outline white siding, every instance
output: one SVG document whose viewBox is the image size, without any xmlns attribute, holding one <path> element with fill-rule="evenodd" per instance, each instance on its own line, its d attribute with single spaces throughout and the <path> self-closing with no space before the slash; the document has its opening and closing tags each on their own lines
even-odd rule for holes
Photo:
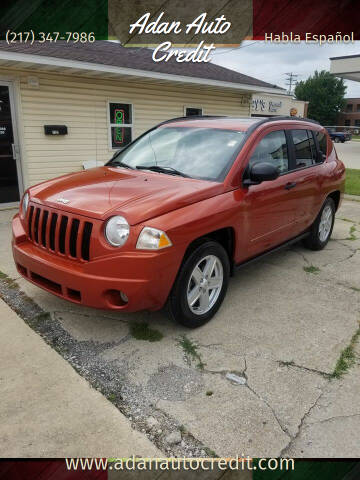
<svg viewBox="0 0 360 480">
<path fill-rule="evenodd" d="M 109 146 L 108 132 L 107 103 L 110 100 L 133 104 L 133 139 L 160 121 L 184 115 L 184 106 L 201 106 L 204 114 L 216 114 L 250 116 L 250 96 L 235 92 L 209 90 L 203 87 L 175 86 L 135 83 L 123 80 L 108 80 L 32 73 L 20 74 L 20 118 L 23 135 L 23 168 L 26 187 L 44 180 L 81 169 L 85 160 L 107 161 L 113 153 Z M 68 136 L 44 136 L 44 124 L 68 125 Z M 36 75 L 39 80 L 39 88 L 33 88 L 28 85 L 27 79 L 28 75 Z"/>
</svg>

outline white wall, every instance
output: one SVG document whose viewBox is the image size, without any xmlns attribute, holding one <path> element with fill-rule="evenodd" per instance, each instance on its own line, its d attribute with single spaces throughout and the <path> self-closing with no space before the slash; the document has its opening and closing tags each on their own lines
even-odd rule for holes
<svg viewBox="0 0 360 480">
<path fill-rule="evenodd" d="M 250 116 L 250 96 L 234 92 L 209 90 L 204 87 L 158 85 L 154 83 L 145 85 L 123 80 L 109 80 L 46 74 L 40 74 L 36 72 L 16 73 L 20 80 L 19 95 L 19 104 L 20 130 L 23 134 L 22 149 L 22 159 L 25 188 L 41 181 L 81 169 L 83 161 L 90 160 L 106 161 L 114 154 L 109 145 L 108 131 L 107 104 L 109 100 L 133 104 L 133 139 L 160 121 L 184 115 L 184 106 L 201 106 L 204 114 L 210 114 L 245 116 Z M 68 129 L 68 136 L 45 136 L 43 127 L 47 124 L 66 125 Z M 27 83 L 29 76 L 38 78 L 39 86 L 35 88 Z"/>
</svg>

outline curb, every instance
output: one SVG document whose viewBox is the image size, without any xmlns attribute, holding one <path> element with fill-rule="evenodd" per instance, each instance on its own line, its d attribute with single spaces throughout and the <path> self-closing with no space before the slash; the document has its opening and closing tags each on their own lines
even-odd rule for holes
<svg viewBox="0 0 360 480">
<path fill-rule="evenodd" d="M 356 201 L 360 202 L 360 196 L 356 195 L 344 194 L 344 199 L 347 200 Z"/>
</svg>

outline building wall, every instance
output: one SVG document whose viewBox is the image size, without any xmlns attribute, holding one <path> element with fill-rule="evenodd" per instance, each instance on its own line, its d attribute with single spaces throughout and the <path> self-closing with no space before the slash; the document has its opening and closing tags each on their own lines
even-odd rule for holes
<svg viewBox="0 0 360 480">
<path fill-rule="evenodd" d="M 296 116 L 302 117 L 306 117 L 307 113 L 307 108 L 308 102 L 296 100 L 290 95 L 280 95 L 258 94 L 254 94 L 252 98 L 251 111 L 251 116 L 273 116 L 280 115 L 289 116 L 292 108 L 297 110 Z"/>
<path fill-rule="evenodd" d="M 138 84 L 129 81 L 97 79 L 60 75 L 54 75 L 24 72 L 16 74 L 19 79 L 18 112 L 20 127 L 23 172 L 25 187 L 70 172 L 82 169 L 82 163 L 88 160 L 107 161 L 115 151 L 110 148 L 108 129 L 108 101 L 133 103 L 133 139 L 146 130 L 163 120 L 184 115 L 184 106 L 203 107 L 203 114 L 211 114 L 246 116 L 250 116 L 250 96 L 235 92 L 208 90 L 202 87 L 148 84 Z M 44 128 L 46 124 L 64 125 L 68 126 L 68 136 L 44 136 Z M 29 81 L 29 76 L 38 78 L 38 87 Z"/>
<path fill-rule="evenodd" d="M 347 98 L 345 107 L 344 111 L 339 114 L 338 118 L 338 122 L 337 122 L 339 126 L 347 126 L 356 127 L 360 130 L 360 98 Z"/>
</svg>

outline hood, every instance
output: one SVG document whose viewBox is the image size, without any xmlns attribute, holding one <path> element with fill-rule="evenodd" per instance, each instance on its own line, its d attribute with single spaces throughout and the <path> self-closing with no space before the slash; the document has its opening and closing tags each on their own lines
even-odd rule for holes
<svg viewBox="0 0 360 480">
<path fill-rule="evenodd" d="M 199 201 L 223 193 L 224 187 L 222 183 L 199 180 L 158 173 L 131 170 L 109 167 L 100 167 L 71 174 L 39 184 L 29 189 L 32 201 L 65 211 L 94 218 L 104 219 L 114 214 L 121 214 L 125 216 L 129 223 L 133 225 Z"/>
</svg>

